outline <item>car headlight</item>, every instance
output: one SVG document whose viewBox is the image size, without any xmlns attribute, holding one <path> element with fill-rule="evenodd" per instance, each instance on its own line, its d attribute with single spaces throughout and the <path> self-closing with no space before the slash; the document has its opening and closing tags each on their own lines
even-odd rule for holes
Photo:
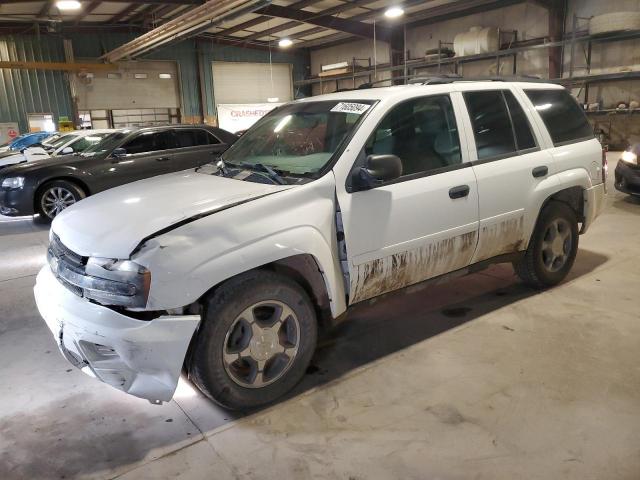
<svg viewBox="0 0 640 480">
<path fill-rule="evenodd" d="M 122 306 L 132 308 L 145 308 L 148 298 L 151 280 L 151 275 L 148 269 L 130 260 L 120 260 L 89 257 L 85 265 L 79 265 L 69 261 L 63 256 L 56 255 L 50 247 L 48 254 L 48 260 L 53 273 L 65 284 L 71 287 L 76 293 L 103 305 L 116 306 Z"/>
<path fill-rule="evenodd" d="M 11 177 L 3 179 L 2 184 L 1 183 L 2 188 L 13 189 L 19 189 L 23 187 L 25 178 L 23 177 Z"/>
<path fill-rule="evenodd" d="M 621 160 L 627 163 L 635 165 L 638 165 L 638 159 L 637 155 L 633 152 L 627 150 L 623 152 L 621 156 Z"/>
</svg>

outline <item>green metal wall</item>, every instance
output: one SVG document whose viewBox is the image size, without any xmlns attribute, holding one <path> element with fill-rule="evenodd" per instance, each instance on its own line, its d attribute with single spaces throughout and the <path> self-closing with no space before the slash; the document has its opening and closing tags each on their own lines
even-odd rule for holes
<svg viewBox="0 0 640 480">
<path fill-rule="evenodd" d="M 18 122 L 21 133 L 28 131 L 27 113 L 53 113 L 56 122 L 60 116 L 72 117 L 72 102 L 67 74 L 59 71 L 0 69 L 0 122 Z M 43 37 L 29 36 L 12 36 L 8 37 L 0 37 L 0 60 L 11 61 L 28 61 L 65 62 L 63 44 L 61 40 L 52 42 Z"/>
<path fill-rule="evenodd" d="M 201 112 L 201 98 L 198 86 L 199 74 L 197 60 L 199 55 L 202 62 L 206 98 L 205 115 L 215 115 L 215 94 L 213 86 L 211 61 L 269 62 L 269 51 L 223 45 L 206 40 L 187 40 L 180 43 L 163 48 L 146 55 L 142 59 L 176 61 L 179 67 L 180 77 L 181 112 L 185 116 L 199 116 Z M 72 116 L 72 103 L 67 75 L 62 72 L 0 69 L 0 122 L 18 121 L 22 132 L 27 128 L 26 113 L 54 113 L 56 119 L 60 116 Z M 63 36 L 59 35 L 18 35 L 0 38 L 0 60 L 64 61 Z M 76 61 L 96 58 L 136 37 L 136 33 L 94 33 L 90 34 L 72 34 L 64 36 L 72 41 Z M 292 63 L 294 81 L 305 77 L 309 67 L 309 55 L 300 51 L 282 52 L 274 47 L 271 60 L 275 63 Z"/>
</svg>

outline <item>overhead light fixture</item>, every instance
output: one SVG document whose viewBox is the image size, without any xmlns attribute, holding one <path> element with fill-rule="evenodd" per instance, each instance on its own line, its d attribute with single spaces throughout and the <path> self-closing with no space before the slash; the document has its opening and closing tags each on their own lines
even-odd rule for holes
<svg viewBox="0 0 640 480">
<path fill-rule="evenodd" d="M 281 47 L 285 48 L 291 46 L 293 43 L 291 39 L 287 38 L 282 38 L 284 39 L 280 39 L 278 45 Z"/>
<path fill-rule="evenodd" d="M 401 7 L 397 6 L 392 6 L 387 9 L 384 14 L 387 18 L 397 18 L 403 15 L 404 11 Z"/>
<path fill-rule="evenodd" d="M 58 0 L 55 5 L 58 9 L 59 10 L 64 11 L 73 10 L 77 10 L 81 8 L 81 4 L 79 1 L 75 0 Z"/>
</svg>

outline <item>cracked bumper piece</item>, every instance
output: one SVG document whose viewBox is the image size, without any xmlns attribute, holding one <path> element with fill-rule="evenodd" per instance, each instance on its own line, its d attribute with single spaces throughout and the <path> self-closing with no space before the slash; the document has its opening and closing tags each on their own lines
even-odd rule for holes
<svg viewBox="0 0 640 480">
<path fill-rule="evenodd" d="M 132 395 L 155 402 L 170 400 L 175 392 L 188 346 L 200 320 L 199 315 L 163 316 L 150 321 L 144 321 L 131 318 L 77 296 L 58 282 L 49 267 L 45 265 L 39 273 L 34 291 L 39 312 L 52 332 L 62 353 L 69 362 L 89 375 Z"/>
</svg>

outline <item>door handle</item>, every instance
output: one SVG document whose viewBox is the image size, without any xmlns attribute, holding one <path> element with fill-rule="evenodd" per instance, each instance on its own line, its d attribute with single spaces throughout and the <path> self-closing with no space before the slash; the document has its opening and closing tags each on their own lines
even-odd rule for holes
<svg viewBox="0 0 640 480">
<path fill-rule="evenodd" d="M 452 187 L 449 191 L 449 195 L 451 199 L 463 198 L 464 197 L 468 196 L 470 189 L 468 185 L 459 185 L 461 186 Z"/>
<path fill-rule="evenodd" d="M 546 176 L 548 173 L 548 167 L 546 166 L 539 166 L 534 168 L 533 167 L 532 173 L 533 177 L 537 178 Z"/>
<path fill-rule="evenodd" d="M 170 159 L 170 157 L 159 157 L 155 159 L 157 160 L 155 161 L 162 162 L 169 161 Z"/>
</svg>

